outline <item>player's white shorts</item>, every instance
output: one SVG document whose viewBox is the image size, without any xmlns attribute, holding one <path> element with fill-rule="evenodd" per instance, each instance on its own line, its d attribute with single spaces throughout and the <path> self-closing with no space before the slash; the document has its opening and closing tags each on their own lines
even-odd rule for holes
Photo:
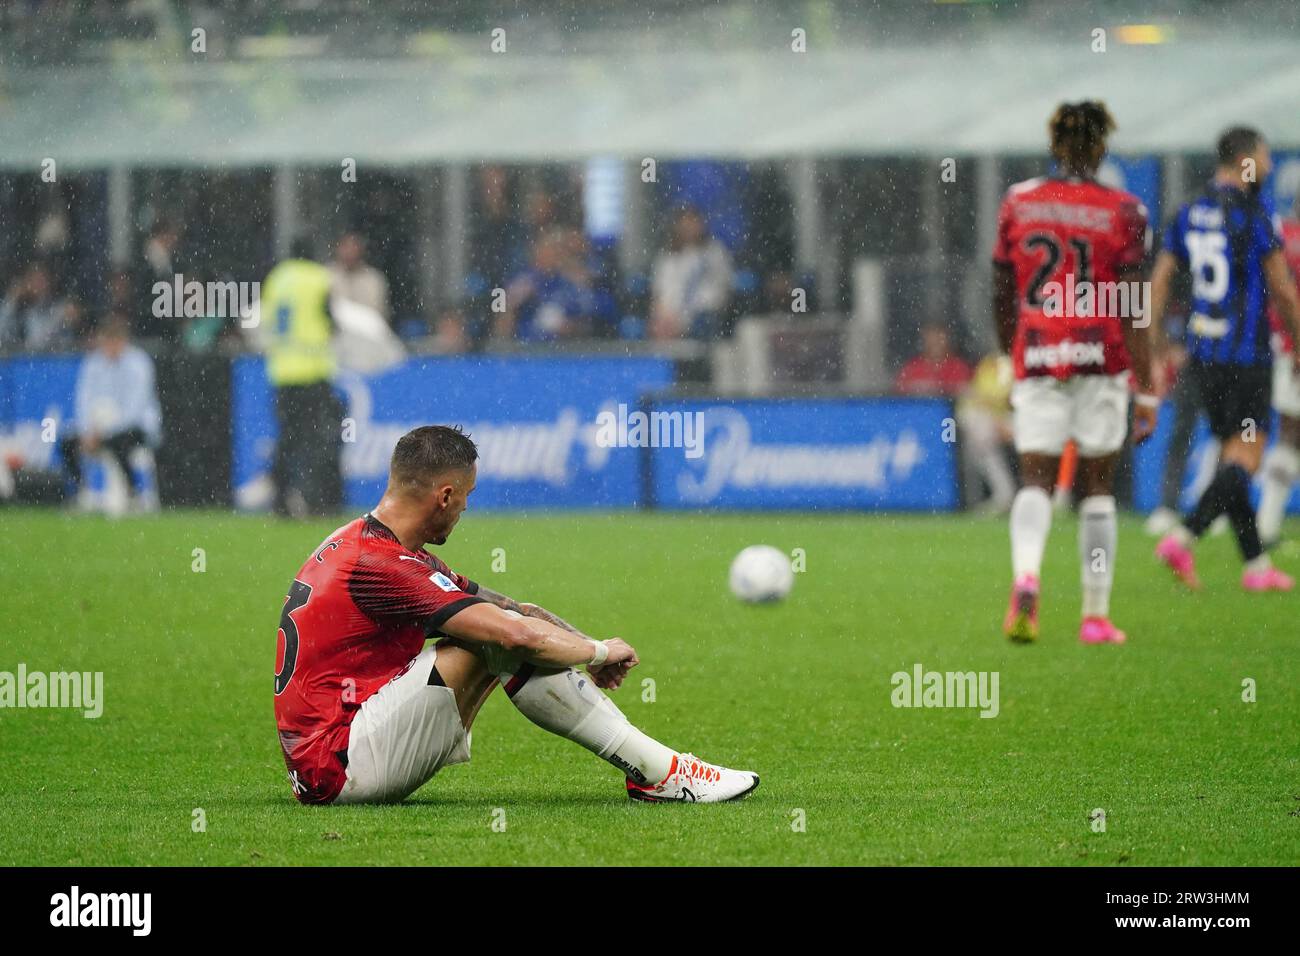
<svg viewBox="0 0 1300 956">
<path fill-rule="evenodd" d="M 1081 457 L 1092 458 L 1105 456 L 1119 451 L 1127 434 L 1130 373 L 1126 371 L 1113 376 L 1097 375 L 1075 376 L 1063 381 L 1050 376 L 1037 376 L 1015 381 L 1011 394 L 1014 440 L 1017 453 L 1060 456 L 1068 439 L 1075 440 Z"/>
<path fill-rule="evenodd" d="M 394 802 L 403 799 L 433 777 L 444 766 L 469 761 L 471 736 L 462 725 L 452 689 L 429 681 L 436 657 L 436 647 L 430 644 L 414 660 L 409 668 L 365 701 L 351 724 L 346 781 L 334 803 Z"/>
<path fill-rule="evenodd" d="M 1293 417 L 1300 417 L 1300 376 L 1296 375 L 1292 357 L 1288 354 L 1282 354 L 1275 357 L 1273 366 L 1272 389 L 1272 405 L 1281 414 Z"/>
</svg>

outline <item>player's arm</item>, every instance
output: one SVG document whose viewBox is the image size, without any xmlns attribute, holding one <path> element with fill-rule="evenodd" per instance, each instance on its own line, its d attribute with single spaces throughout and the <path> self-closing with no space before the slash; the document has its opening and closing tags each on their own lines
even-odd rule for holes
<svg viewBox="0 0 1300 956">
<path fill-rule="evenodd" d="M 619 639 L 597 641 L 565 630 L 546 621 L 513 613 L 486 600 L 468 581 L 437 562 L 432 574 L 428 565 L 414 557 L 394 552 L 386 553 L 363 552 L 348 577 L 348 591 L 356 607 L 376 622 L 420 626 L 427 635 L 443 634 L 472 643 L 493 645 L 520 655 L 525 661 L 551 667 L 588 664 L 594 682 L 600 687 L 615 687 L 638 661 L 634 649 Z"/>
<path fill-rule="evenodd" d="M 1138 391 L 1134 411 L 1133 441 L 1140 443 L 1151 435 L 1157 423 L 1159 403 L 1156 393 L 1153 358 L 1154 322 L 1148 316 L 1134 316 L 1122 318 L 1121 322 L 1125 344 L 1133 364 L 1133 373 Z M 1131 289 L 1141 282 L 1141 268 L 1133 267 L 1119 271 L 1117 278 L 1119 282 L 1128 284 Z"/>
<path fill-rule="evenodd" d="M 1166 249 L 1159 252 L 1155 261 L 1150 281 L 1150 296 L 1148 306 L 1148 315 L 1150 328 L 1160 330 L 1169 302 L 1173 280 L 1180 265 L 1179 259 L 1172 253 Z"/>
<path fill-rule="evenodd" d="M 1015 243 L 1012 235 L 1014 215 L 1012 198 L 1009 193 L 1001 203 L 998 212 L 992 257 L 993 267 L 992 307 L 995 326 L 1000 347 L 1004 353 L 1010 354 L 1013 344 L 1019 316 L 1019 304 L 1013 253 Z"/>
<path fill-rule="evenodd" d="M 563 619 L 544 608 L 531 603 L 519 602 L 501 593 L 480 585 L 476 593 L 478 597 L 502 609 L 540 620 L 560 628 L 580 638 L 590 641 L 595 640 Z M 602 666 L 589 664 L 588 669 L 598 686 L 613 689 L 619 687 L 628 671 L 637 661 L 634 655 L 631 661 L 616 662 L 617 666 Z"/>
<path fill-rule="evenodd" d="M 1297 293 L 1295 279 L 1288 266 L 1283 251 L 1275 248 L 1263 258 L 1262 264 L 1268 292 L 1274 303 L 1278 313 L 1290 333 L 1293 344 L 1293 358 L 1300 367 L 1300 297 Z"/>
<path fill-rule="evenodd" d="M 1160 249 L 1156 257 L 1150 279 L 1150 291 L 1148 305 L 1148 318 L 1154 335 L 1162 335 L 1163 324 L 1171 297 L 1173 282 L 1180 269 L 1189 267 L 1189 258 L 1187 252 L 1186 229 L 1188 207 L 1184 205 L 1169 222 L 1163 232 Z"/>
<path fill-rule="evenodd" d="M 619 638 L 599 641 L 584 637 L 538 618 L 511 614 L 505 609 L 485 601 L 472 604 L 455 613 L 439 626 L 442 633 L 469 642 L 496 646 L 506 651 L 517 654 L 530 663 L 553 667 L 587 665 L 598 686 L 617 687 L 630 668 L 639 662 L 634 649 Z"/>
<path fill-rule="evenodd" d="M 477 595 L 490 603 L 507 610 L 511 610 L 523 615 L 543 620 L 581 637 L 588 637 L 584 633 L 563 619 L 542 607 L 534 604 L 519 602 L 508 596 L 479 584 Z"/>
<path fill-rule="evenodd" d="M 993 269 L 993 309 L 999 344 L 1004 353 L 1010 353 L 1013 343 L 1018 315 L 1016 282 L 1014 268 L 1010 262 L 995 261 Z"/>
</svg>

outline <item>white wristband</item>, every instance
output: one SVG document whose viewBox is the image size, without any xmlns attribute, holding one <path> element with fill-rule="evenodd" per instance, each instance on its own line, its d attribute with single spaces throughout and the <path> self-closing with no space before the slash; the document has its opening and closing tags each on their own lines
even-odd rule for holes
<svg viewBox="0 0 1300 956">
<path fill-rule="evenodd" d="M 605 662 L 609 655 L 609 648 L 603 641 L 591 641 L 595 649 L 592 659 L 588 663 L 589 666 L 600 666 Z"/>
<path fill-rule="evenodd" d="M 1156 395 L 1150 394 L 1139 394 L 1134 398 L 1137 405 L 1150 408 L 1159 408 L 1161 404 L 1160 400 Z"/>
</svg>

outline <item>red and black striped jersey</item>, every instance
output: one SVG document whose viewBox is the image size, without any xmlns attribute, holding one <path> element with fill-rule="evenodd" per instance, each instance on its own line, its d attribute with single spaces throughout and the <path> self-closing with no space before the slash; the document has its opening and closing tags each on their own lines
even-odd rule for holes
<svg viewBox="0 0 1300 956">
<path fill-rule="evenodd" d="M 1049 375 L 1062 379 L 1083 374 L 1113 375 L 1128 369 L 1131 363 L 1124 339 L 1122 322 L 1137 319 L 1145 302 L 1144 286 L 1126 277 L 1143 263 L 1149 244 L 1147 212 L 1134 195 L 1085 178 L 1043 177 L 1012 185 L 1000 208 L 993 260 L 1011 268 L 1015 277 L 1018 317 L 1012 352 L 1016 379 Z"/>
<path fill-rule="evenodd" d="M 1288 217 L 1280 219 L 1280 237 L 1283 251 L 1294 281 L 1300 292 L 1300 219 Z M 1270 325 L 1276 337 L 1275 350 L 1285 353 L 1292 352 L 1291 337 L 1277 312 L 1276 305 L 1270 303 L 1269 312 Z"/>
<path fill-rule="evenodd" d="M 391 530 L 369 514 L 334 531 L 306 561 L 294 579 L 284 603 L 277 635 L 275 710 L 279 737 L 295 795 L 304 803 L 330 802 L 337 796 L 346 778 L 346 756 L 351 722 L 363 702 L 408 667 L 421 650 L 427 637 L 434 636 L 451 616 L 482 599 L 476 596 L 478 586 L 423 550 L 413 551 L 403 546 Z"/>
</svg>

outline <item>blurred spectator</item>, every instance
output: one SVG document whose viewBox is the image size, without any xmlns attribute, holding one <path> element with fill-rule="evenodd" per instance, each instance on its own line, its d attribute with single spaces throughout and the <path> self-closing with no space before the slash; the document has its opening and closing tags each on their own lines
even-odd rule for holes
<svg viewBox="0 0 1300 956">
<path fill-rule="evenodd" d="M 109 274 L 106 285 L 107 312 L 121 312 L 129 317 L 134 316 L 138 308 L 139 304 L 135 298 L 136 292 L 135 284 L 131 273 L 128 269 L 115 269 Z"/>
<path fill-rule="evenodd" d="M 535 244 L 545 235 L 560 226 L 555 197 L 544 188 L 537 187 L 530 190 L 525 197 L 523 205 L 523 214 L 522 233 L 514 251 L 514 261 L 510 264 L 513 272 L 526 268 L 531 259 L 531 252 Z"/>
<path fill-rule="evenodd" d="M 578 259 L 586 268 L 586 280 L 590 284 L 592 299 L 593 335 L 599 337 L 612 337 L 621 333 L 619 328 L 624 312 L 623 281 L 617 253 L 617 242 L 610 240 L 592 240 L 579 230 L 573 229 Z"/>
<path fill-rule="evenodd" d="M 765 313 L 772 314 L 790 314 L 792 305 L 794 285 L 793 278 L 789 272 L 783 271 L 777 271 L 768 275 L 763 282 L 761 311 Z"/>
<path fill-rule="evenodd" d="M 1010 397 L 1013 374 L 1010 358 L 995 352 L 984 357 L 978 364 L 969 385 L 962 394 L 957 406 L 957 418 L 961 428 L 961 446 L 963 465 L 967 472 L 966 489 L 974 488 L 973 477 L 982 478 L 989 494 L 981 505 L 981 509 L 1001 513 L 1009 509 L 1016 490 L 1009 457 L 1013 439 Z"/>
<path fill-rule="evenodd" d="M 480 169 L 478 179 L 479 190 L 477 215 L 473 222 L 471 270 L 475 287 L 469 290 L 473 295 L 481 295 L 493 288 L 504 287 L 507 278 L 525 266 L 527 261 L 513 262 L 512 258 L 520 247 L 523 236 L 523 227 L 515 212 L 510 196 L 508 174 L 503 166 L 489 165 Z"/>
<path fill-rule="evenodd" d="M 71 199 L 61 188 L 46 204 L 35 227 L 33 239 L 36 255 L 43 261 L 52 265 L 54 272 L 59 273 L 66 264 L 72 245 L 71 239 L 72 229 L 69 206 Z"/>
<path fill-rule="evenodd" d="M 972 376 L 969 365 L 953 353 L 949 332 L 942 323 L 932 322 L 922 328 L 921 353 L 905 364 L 895 380 L 895 390 L 903 395 L 956 397 Z"/>
<path fill-rule="evenodd" d="M 242 342 L 239 309 L 231 310 L 219 307 L 211 311 L 204 309 L 201 315 L 185 316 L 181 321 L 182 343 L 186 351 L 193 354 L 203 354 L 213 351 L 223 340 L 237 345 Z M 214 276 L 211 282 L 233 288 L 238 281 L 232 275 Z"/>
<path fill-rule="evenodd" d="M 451 307 L 442 311 L 436 320 L 432 347 L 436 354 L 460 354 L 469 351 L 475 343 L 464 313 L 459 307 Z"/>
<path fill-rule="evenodd" d="M 546 342 L 581 336 L 590 332 L 594 303 L 589 274 L 585 264 L 576 256 L 574 238 L 564 229 L 553 229 L 539 238 L 533 249 L 532 266 L 512 279 L 506 290 L 506 311 L 499 316 L 494 333 L 499 338 L 514 338 L 522 342 Z"/>
<path fill-rule="evenodd" d="M 658 255 L 653 266 L 651 311 L 649 333 L 651 338 L 661 340 L 686 337 L 711 338 L 716 334 L 722 314 L 730 299 L 733 275 L 731 257 L 724 245 L 708 233 L 703 216 L 693 207 L 683 207 L 674 217 L 669 247 Z"/>
<path fill-rule="evenodd" d="M 383 273 L 365 260 L 366 250 L 364 239 L 356 232 L 349 232 L 340 237 L 336 246 L 334 261 L 330 269 L 334 284 L 334 294 L 346 300 L 369 308 L 380 314 L 386 321 L 390 320 L 390 301 L 389 284 Z"/>
<path fill-rule="evenodd" d="M 342 504 L 341 454 L 343 406 L 331 386 L 338 365 L 333 345 L 334 320 L 329 309 L 332 280 L 329 270 L 315 261 L 310 241 L 298 238 L 293 244 L 291 258 L 276 265 L 261 285 L 260 307 L 263 320 L 259 328 L 266 340 L 266 372 L 274 391 L 278 436 L 273 467 L 277 514 L 298 517 L 336 512 Z"/>
<path fill-rule="evenodd" d="M 162 282 L 171 288 L 177 275 L 184 275 L 179 253 L 181 234 L 179 226 L 171 219 L 161 218 L 156 221 L 144 247 L 142 264 L 138 276 L 136 309 L 132 315 L 137 336 L 173 342 L 181 336 L 181 325 L 176 319 L 167 315 L 158 316 L 154 315 L 155 285 Z M 184 276 L 186 280 L 198 277 Z"/>
<path fill-rule="evenodd" d="M 69 347 L 77 342 L 82 311 L 55 295 L 52 276 L 46 264 L 38 260 L 30 264 L 8 290 L 0 307 L 0 348 L 11 349 L 45 350 Z"/>
<path fill-rule="evenodd" d="M 70 336 L 67 344 L 77 346 L 83 344 L 87 339 L 94 324 L 84 303 L 73 294 L 64 299 L 65 307 L 64 320 Z"/>
<path fill-rule="evenodd" d="M 806 276 L 797 284 L 795 276 L 787 270 L 777 270 L 768 274 L 763 281 L 760 307 L 762 312 L 769 314 L 797 315 L 816 312 L 817 308 L 810 282 Z M 802 311 L 796 311 L 797 300 L 802 304 Z"/>
<path fill-rule="evenodd" d="M 109 313 L 96 330 L 94 347 L 80 365 L 76 384 L 74 431 L 65 432 L 59 444 L 67 479 L 75 492 L 82 483 L 82 457 L 106 451 L 116 460 L 127 480 L 132 496 L 138 499 L 140 492 L 130 461 L 131 454 L 139 447 L 157 448 L 161 437 L 161 414 L 155 382 L 154 363 L 148 354 L 130 342 L 130 322 L 123 313 Z"/>
</svg>

